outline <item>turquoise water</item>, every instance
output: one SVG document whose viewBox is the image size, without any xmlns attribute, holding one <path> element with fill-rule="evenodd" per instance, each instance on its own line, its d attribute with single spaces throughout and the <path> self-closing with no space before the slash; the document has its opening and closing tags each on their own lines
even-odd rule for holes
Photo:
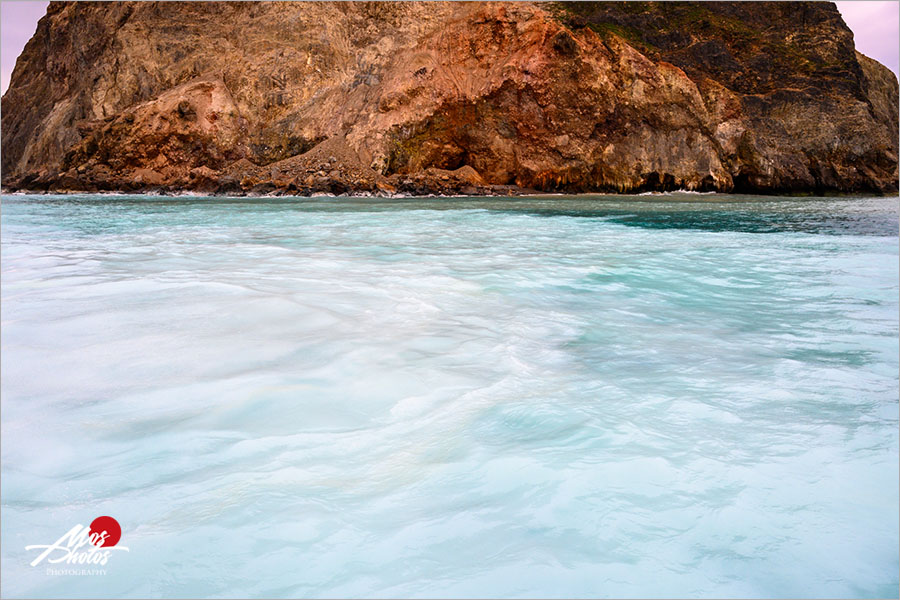
<svg viewBox="0 0 900 600">
<path fill-rule="evenodd" d="M 495 199 L 224 199 L 90 196 L 6 196 L 2 197 L 2 592 L 5 597 L 449 597 L 643 597 L 666 596 L 813 597 L 898 596 L 898 200 L 888 199 L 779 199 L 676 195 L 663 196 Z M 25 545 L 46 544 L 103 514 L 121 522 L 123 551 L 111 556 L 104 575 L 52 575 Z"/>
</svg>

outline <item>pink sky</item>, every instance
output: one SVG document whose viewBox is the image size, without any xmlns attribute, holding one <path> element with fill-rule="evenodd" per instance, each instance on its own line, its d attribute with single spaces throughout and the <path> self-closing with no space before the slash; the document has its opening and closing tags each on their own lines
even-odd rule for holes
<svg viewBox="0 0 900 600">
<path fill-rule="evenodd" d="M 835 2 L 845 21 L 853 32 L 857 50 L 889 67 L 896 75 L 900 70 L 898 63 L 898 44 L 900 44 L 900 1 L 841 1 Z"/>
<path fill-rule="evenodd" d="M 836 3 L 849 27 L 853 30 L 857 49 L 864 54 L 883 63 L 897 74 L 900 70 L 898 63 L 898 45 L 900 41 L 900 0 L 882 0 L 878 1 L 840 1 Z M 2 77 L 2 94 L 6 91 L 16 59 L 35 30 L 37 21 L 45 13 L 48 1 L 13 1 L 0 1 L 0 69 Z"/>
</svg>

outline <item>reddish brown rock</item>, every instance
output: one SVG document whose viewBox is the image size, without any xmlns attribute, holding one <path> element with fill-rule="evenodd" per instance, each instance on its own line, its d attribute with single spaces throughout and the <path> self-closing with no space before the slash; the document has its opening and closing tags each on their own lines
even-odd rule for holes
<svg viewBox="0 0 900 600">
<path fill-rule="evenodd" d="M 53 2 L 21 56 L 2 102 L 2 179 L 4 187 L 36 190 L 187 189 L 213 193 L 408 193 L 412 194 L 505 193 L 519 189 L 574 192 L 685 189 L 779 193 L 844 191 L 891 192 L 897 191 L 897 78 L 885 67 L 855 52 L 851 35 L 833 4 L 825 2 L 755 3 L 571 3 L 497 2 L 257 3 Z"/>
</svg>

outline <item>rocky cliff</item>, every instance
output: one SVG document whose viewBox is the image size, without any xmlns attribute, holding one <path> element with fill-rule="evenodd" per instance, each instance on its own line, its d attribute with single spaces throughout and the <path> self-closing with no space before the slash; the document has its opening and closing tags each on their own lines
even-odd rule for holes
<svg viewBox="0 0 900 600">
<path fill-rule="evenodd" d="M 765 193 L 898 191 L 898 81 L 887 68 L 855 52 L 853 38 L 834 5 L 826 2 L 587 2 L 583 3 L 251 2 L 53 2 L 18 61 L 2 105 L 2 181 L 6 189 L 61 190 L 192 190 L 223 193 L 505 193 L 523 189 L 573 192 L 687 189 Z"/>
</svg>

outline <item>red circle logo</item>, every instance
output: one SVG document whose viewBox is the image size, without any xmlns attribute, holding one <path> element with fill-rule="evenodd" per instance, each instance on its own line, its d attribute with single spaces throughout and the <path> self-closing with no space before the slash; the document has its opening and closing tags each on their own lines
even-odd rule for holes
<svg viewBox="0 0 900 600">
<path fill-rule="evenodd" d="M 121 538 L 121 528 L 118 522 L 113 518 L 109 516 L 99 516 L 90 525 L 90 531 L 89 535 L 93 537 L 95 533 L 98 541 L 94 544 L 100 547 L 109 546 L 115 546 Z"/>
</svg>

